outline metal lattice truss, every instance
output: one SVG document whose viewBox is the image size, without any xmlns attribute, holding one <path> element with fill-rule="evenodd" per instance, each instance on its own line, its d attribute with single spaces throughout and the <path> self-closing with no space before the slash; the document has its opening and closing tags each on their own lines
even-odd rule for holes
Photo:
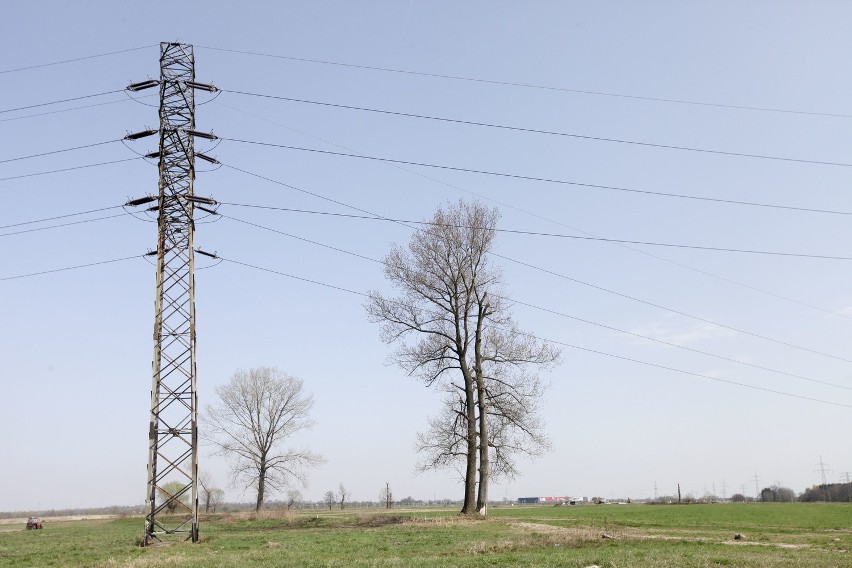
<svg viewBox="0 0 852 568">
<path fill-rule="evenodd" d="M 194 221 L 193 184 L 195 175 L 193 137 L 190 132 L 194 130 L 194 56 L 191 44 L 161 43 L 159 173 L 157 277 L 155 308 L 154 347 L 145 528 L 145 545 L 173 534 L 197 542 L 198 528 L 196 345 L 194 273 Z"/>
</svg>

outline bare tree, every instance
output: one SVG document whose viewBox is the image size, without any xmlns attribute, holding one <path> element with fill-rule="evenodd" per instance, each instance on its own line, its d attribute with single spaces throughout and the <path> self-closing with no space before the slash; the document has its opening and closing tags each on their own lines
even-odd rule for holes
<svg viewBox="0 0 852 568">
<path fill-rule="evenodd" d="M 538 457 L 551 448 L 549 441 L 544 432 L 544 424 L 540 416 L 539 407 L 545 388 L 537 376 L 507 372 L 497 367 L 495 375 L 484 375 L 484 389 L 477 388 L 477 402 L 483 392 L 486 404 L 485 408 L 488 424 L 488 440 L 489 456 L 487 464 L 489 479 L 514 478 L 518 473 L 516 455 Z M 429 430 L 417 434 L 416 448 L 425 456 L 417 465 L 419 471 L 450 468 L 461 472 L 466 458 L 465 400 L 450 387 L 447 391 L 439 414 L 429 418 Z M 487 503 L 487 492 L 480 491 L 477 500 L 477 510 L 482 510 Z M 476 449 L 480 456 L 485 453 L 481 435 Z M 483 416 L 482 411 L 478 410 L 477 417 Z"/>
<path fill-rule="evenodd" d="M 198 480 L 200 487 L 199 495 L 204 507 L 205 513 L 215 512 L 216 507 L 220 504 L 224 496 L 224 490 L 214 486 L 214 482 L 211 474 L 208 471 L 204 470 L 198 472 Z"/>
<path fill-rule="evenodd" d="M 529 390 L 522 369 L 530 365 L 551 365 L 558 357 L 558 350 L 521 332 L 512 320 L 508 303 L 500 293 L 502 274 L 489 263 L 489 253 L 493 246 L 498 216 L 497 210 L 461 201 L 456 205 L 438 210 L 430 223 L 413 234 L 407 251 L 395 245 L 384 260 L 386 277 L 401 293 L 395 299 L 371 291 L 366 308 L 369 319 L 382 325 L 382 340 L 398 345 L 391 358 L 410 375 L 419 378 L 428 386 L 440 384 L 448 393 L 441 414 L 430 421 L 430 432 L 418 438 L 418 444 L 427 456 L 421 467 L 457 467 L 464 474 L 464 496 L 462 513 L 485 512 L 493 453 L 497 471 L 512 472 L 515 465 L 508 459 L 512 451 L 523 447 L 515 443 L 518 434 L 533 435 L 532 439 L 543 440 L 535 403 L 542 393 L 539 385 Z M 476 496 L 477 473 L 480 492 Z"/>
<path fill-rule="evenodd" d="M 198 476 L 197 476 L 200 487 L 199 495 L 205 509 L 205 513 L 209 513 L 211 508 L 211 499 L 212 495 L 211 493 L 214 488 L 211 474 L 207 471 L 202 470 L 198 472 Z"/>
<path fill-rule="evenodd" d="M 182 511 L 190 511 L 189 505 L 190 495 L 188 489 L 191 487 L 180 481 L 174 480 L 166 483 L 158 489 L 160 498 L 165 504 L 167 511 L 172 515 L 180 506 Z"/>
<path fill-rule="evenodd" d="M 344 505 L 347 498 L 350 497 L 350 493 L 344 486 L 341 481 L 339 485 L 339 490 L 338 492 L 340 508 L 342 510 L 344 509 Z"/>
<path fill-rule="evenodd" d="M 222 488 L 210 488 L 207 504 L 208 503 L 210 508 L 210 512 L 215 513 L 217 508 L 222 502 L 224 498 L 225 492 Z"/>
<path fill-rule="evenodd" d="M 210 513 L 210 490 L 212 487 L 212 476 L 206 471 L 199 470 L 197 477 L 200 488 L 199 493 L 199 497 L 204 507 L 206 513 Z M 191 459 L 187 461 L 191 463 Z"/>
<path fill-rule="evenodd" d="M 281 445 L 294 433 L 314 426 L 309 414 L 314 402 L 312 396 L 305 391 L 302 380 L 284 373 L 275 368 L 263 367 L 254 369 L 237 371 L 227 384 L 215 387 L 220 402 L 215 406 L 207 405 L 206 414 L 209 430 L 206 437 L 218 448 L 218 453 L 230 459 L 234 481 L 246 487 L 256 487 L 256 511 L 261 511 L 267 490 L 278 491 L 294 483 L 305 485 L 307 470 L 324 462 L 322 457 L 306 448 L 284 450 Z"/>
<path fill-rule="evenodd" d="M 388 482 L 381 490 L 379 494 L 379 503 L 385 503 L 385 507 L 388 509 L 392 509 L 393 500 L 392 493 Z"/>
<path fill-rule="evenodd" d="M 287 508 L 288 510 L 298 503 L 302 503 L 301 502 L 303 498 L 301 491 L 295 489 L 291 489 L 287 491 Z"/>
<path fill-rule="evenodd" d="M 332 491 L 330 490 L 325 493 L 324 497 L 324 501 L 328 506 L 331 511 L 333 506 L 337 500 L 337 495 Z"/>
</svg>

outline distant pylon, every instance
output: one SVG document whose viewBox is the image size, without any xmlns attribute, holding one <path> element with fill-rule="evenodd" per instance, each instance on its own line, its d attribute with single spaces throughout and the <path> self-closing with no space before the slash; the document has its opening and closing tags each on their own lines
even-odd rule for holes
<svg viewBox="0 0 852 568">
<path fill-rule="evenodd" d="M 820 456 L 820 460 L 816 467 L 818 468 L 813 471 L 820 473 L 821 477 L 822 484 L 821 485 L 825 493 L 826 499 L 827 501 L 831 501 L 831 497 L 830 490 L 828 486 L 827 473 L 831 471 L 831 467 L 823 462 L 822 456 Z"/>
<path fill-rule="evenodd" d="M 198 455 L 194 251 L 194 211 L 196 202 L 211 203 L 210 199 L 194 197 L 195 156 L 214 161 L 194 151 L 194 136 L 211 137 L 195 131 L 195 90 L 216 91 L 215 87 L 195 82 L 194 56 L 192 45 L 176 43 L 160 43 L 160 79 L 129 85 L 128 90 L 135 91 L 156 86 L 160 89 L 159 124 L 159 151 L 147 157 L 158 157 L 159 181 L 157 205 L 149 209 L 158 213 L 157 267 L 149 445 L 144 546 L 173 534 L 197 542 L 199 534 L 198 511 Z M 150 130 L 125 138 L 133 140 L 158 132 Z M 132 206 L 154 201 L 153 197 L 127 202 Z"/>
</svg>

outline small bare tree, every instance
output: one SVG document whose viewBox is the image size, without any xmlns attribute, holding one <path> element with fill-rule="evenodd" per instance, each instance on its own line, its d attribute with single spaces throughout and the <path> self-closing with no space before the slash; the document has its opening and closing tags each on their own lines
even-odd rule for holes
<svg viewBox="0 0 852 568">
<path fill-rule="evenodd" d="M 189 503 L 190 493 L 188 492 L 189 486 L 182 482 L 174 480 L 166 483 L 158 489 L 161 501 L 165 503 L 166 510 L 172 515 L 180 507 L 182 511 L 190 511 Z"/>
<path fill-rule="evenodd" d="M 391 509 L 393 504 L 393 498 L 391 490 L 388 482 L 381 490 L 379 494 L 379 502 L 385 504 L 386 509 Z"/>
<path fill-rule="evenodd" d="M 344 509 L 344 505 L 346 501 L 350 496 L 349 492 L 344 486 L 341 481 L 339 485 L 339 490 L 338 492 L 340 508 L 342 510 Z"/>
<path fill-rule="evenodd" d="M 325 493 L 324 497 L 324 501 L 327 505 L 330 511 L 331 511 L 333 507 L 337 500 L 337 495 L 332 491 L 330 490 Z"/>
<path fill-rule="evenodd" d="M 297 504 L 301 503 L 303 497 L 301 491 L 295 489 L 291 489 L 287 491 L 287 509 L 289 510 L 293 508 Z"/>
<path fill-rule="evenodd" d="M 314 402 L 312 396 L 305 391 L 302 380 L 284 373 L 275 368 L 263 367 L 235 373 L 227 384 L 215 387 L 220 402 L 215 406 L 207 405 L 206 416 L 208 427 L 207 437 L 218 449 L 218 453 L 230 459 L 234 482 L 256 489 L 256 512 L 261 510 L 268 490 L 278 491 L 293 483 L 305 485 L 307 470 L 324 462 L 322 457 L 308 449 L 283 449 L 282 444 L 295 433 L 314 426 L 309 414 Z"/>
<path fill-rule="evenodd" d="M 208 501 L 210 509 L 210 512 L 215 513 L 217 508 L 223 501 L 225 492 L 222 488 L 210 488 Z"/>
</svg>

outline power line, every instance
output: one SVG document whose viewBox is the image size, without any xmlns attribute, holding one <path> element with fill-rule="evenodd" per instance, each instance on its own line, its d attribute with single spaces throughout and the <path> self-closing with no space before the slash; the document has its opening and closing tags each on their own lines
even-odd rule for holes
<svg viewBox="0 0 852 568">
<path fill-rule="evenodd" d="M 592 184 L 542 177 L 451 166 L 424 162 L 419 162 L 359 154 L 340 152 L 265 142 L 254 141 L 232 138 L 220 138 L 224 140 L 246 144 L 322 154 L 340 157 L 354 158 L 387 163 L 402 164 L 413 166 L 420 166 L 451 171 L 455 171 L 514 179 L 598 189 L 603 189 L 633 193 L 699 200 L 739 205 L 757 206 L 825 213 L 844 214 L 850 214 L 845 212 L 783 206 L 704 197 L 688 196 L 683 195 Z"/>
<path fill-rule="evenodd" d="M 72 167 L 53 170 L 37 172 L 32 173 L 0 178 L 0 182 L 14 180 L 31 177 L 65 172 L 82 169 L 102 166 L 107 165 L 144 159 L 141 157 L 131 157 L 133 158 L 128 158 L 109 161 Z"/>
<path fill-rule="evenodd" d="M 144 255 L 135 255 L 126 257 L 78 265 L 54 269 L 5 277 L 0 278 L 0 281 L 4 281 L 24 278 L 72 270 L 120 262 L 132 259 L 143 258 Z"/>
<path fill-rule="evenodd" d="M 103 96 L 109 94 L 120 93 L 124 91 L 124 88 L 115 90 L 103 92 L 87 95 L 52 101 L 8 109 L 0 110 L 0 114 L 36 108 L 69 102 Z"/>
<path fill-rule="evenodd" d="M 84 215 L 101 212 L 119 208 L 122 208 L 122 205 L 114 205 L 85 211 L 66 214 L 50 217 L 20 222 L 3 226 L 0 226 L 0 230 L 4 229 L 33 224 L 62 219 L 71 217 Z"/>
<path fill-rule="evenodd" d="M 852 320 L 852 316 L 837 312 L 760 288 L 657 255 L 651 252 L 624 244 L 618 243 L 616 245 L 636 253 L 709 277 L 777 299 L 781 300 L 848 320 Z M 598 236 L 594 234 L 550 218 L 445 181 L 425 174 L 425 173 L 396 164 L 388 164 L 389 166 L 422 178 L 457 190 L 487 201 L 531 216 L 590 236 Z M 220 102 L 220 105 L 235 111 L 261 120 L 348 151 L 361 153 L 360 151 L 335 142 L 285 125 L 272 119 L 242 110 Z M 755 203 L 742 202 L 743 205 L 764 205 Z M 267 178 L 262 178 L 276 183 L 281 183 Z M 298 188 L 293 188 L 299 191 L 304 191 Z"/>
<path fill-rule="evenodd" d="M 536 340 L 609 357 L 650 367 L 679 373 L 741 387 L 819 403 L 848 408 L 852 408 L 852 405 L 809 397 L 805 396 L 720 378 L 627 357 L 589 348 L 579 346 L 560 341 L 537 336 L 533 334 L 520 332 L 521 334 Z M 368 298 L 368 294 L 343 287 L 263 267 L 226 258 L 220 256 L 221 260 L 242 266 L 285 277 L 320 286 Z"/>
<path fill-rule="evenodd" d="M 70 59 L 51 62 L 4 70 L 0 70 L 0 74 L 10 73 L 58 65 L 104 57 L 119 54 L 136 51 L 157 46 L 154 43 L 153 45 L 149 45 L 126 49 L 91 55 Z"/>
<path fill-rule="evenodd" d="M 120 214 L 105 216 L 85 220 L 69 222 L 45 227 L 41 227 L 16 231 L 8 233 L 0 234 L 0 238 L 10 236 L 34 232 L 59 228 L 68 226 L 84 224 L 99 221 L 117 218 L 118 217 L 123 217 L 127 215 L 125 212 Z"/>
<path fill-rule="evenodd" d="M 815 354 L 847 362 L 852 362 L 851 360 L 812 349 L 732 326 L 655 303 L 584 281 L 541 267 L 516 259 L 495 253 L 491 253 L 496 257 L 563 279 L 614 295 L 692 319 L 759 339 Z"/>
<path fill-rule="evenodd" d="M 490 253 L 494 256 L 558 277 L 581 284 L 622 297 L 693 319 L 753 337 L 821 356 L 852 363 L 852 360 L 829 354 L 749 331 L 690 314 L 637 298 L 560 274 L 560 273 L 495 253 Z M 223 163 L 223 166 L 272 183 L 354 210 L 382 219 L 381 215 L 348 204 L 274 179 Z M 778 297 L 836 315 L 847 317 L 806 303 L 779 296 Z M 414 230 L 412 226 L 396 221 L 398 223 Z M 726 280 L 722 277 L 707 273 L 707 275 Z M 754 289 L 770 295 L 774 294 L 755 288 Z M 704 272 L 697 269 L 692 269 L 700 272 Z"/>
<path fill-rule="evenodd" d="M 366 210 L 348 204 L 299 187 L 243 169 L 222 162 L 223 167 L 235 170 L 250 176 L 300 192 L 334 204 L 340 205 L 344 207 L 364 213 L 380 217 Z"/>
<path fill-rule="evenodd" d="M 852 390 L 851 387 L 825 381 L 742 361 L 732 358 L 637 333 L 582 318 L 503 295 L 496 296 L 506 301 L 590 325 L 649 341 L 737 364 L 794 378 L 846 390 Z M 302 237 L 273 228 L 227 215 L 219 214 L 224 218 L 318 246 L 378 264 L 385 265 L 384 261 Z M 223 205 L 235 205 L 230 203 L 219 202 Z"/>
<path fill-rule="evenodd" d="M 575 89 L 518 82 L 496 80 L 391 68 L 298 57 L 231 49 L 220 48 L 209 46 L 195 46 L 204 49 L 208 49 L 216 51 L 309 63 L 409 75 L 514 87 L 608 97 L 708 107 L 800 115 L 842 118 L 852 118 L 850 114 L 810 111 L 776 108 L 761 106 L 739 105 L 671 98 L 656 97 L 591 90 Z"/>
<path fill-rule="evenodd" d="M 544 232 L 496 228 L 494 232 L 531 236 L 578 240 L 653 246 L 724 252 L 778 256 L 834 260 L 852 260 L 852 257 L 810 254 L 806 253 L 793 253 L 777 251 L 756 250 L 682 244 L 607 238 Z M 317 215 L 391 222 L 435 226 L 440 224 L 434 222 L 350 214 L 289 208 L 222 202 L 226 205 Z M 457 228 L 479 229 L 477 227 L 471 227 L 453 226 Z"/>
<path fill-rule="evenodd" d="M 21 120 L 43 116 L 45 116 L 78 110 L 98 107 L 113 104 L 130 102 L 134 99 L 126 98 L 98 103 L 67 108 L 63 109 L 32 114 L 9 118 L 0 119 L 0 122 L 5 122 Z M 145 97 L 152 96 L 154 95 L 145 95 Z"/>
<path fill-rule="evenodd" d="M 351 256 L 383 265 L 386 265 L 383 261 L 364 255 L 336 247 L 293 234 L 269 227 L 227 215 L 219 213 L 221 217 L 247 225 L 275 233 L 304 242 L 325 248 Z M 220 202 L 223 205 L 229 205 L 228 203 Z"/>
<path fill-rule="evenodd" d="M 121 141 L 118 139 L 112 140 L 106 141 L 67 148 L 34 154 L 1 160 L 0 159 L 0 164 L 40 157 L 88 148 L 100 146 Z"/>
<path fill-rule="evenodd" d="M 491 123 L 412 113 L 310 100 L 233 90 L 221 89 L 222 91 L 236 94 L 337 108 L 390 115 L 395 116 L 428 120 L 488 128 L 555 136 L 594 141 L 624 144 L 672 150 L 695 152 L 738 157 L 801 163 L 837 166 L 852 167 L 852 164 L 757 154 L 675 145 L 671 145 L 632 140 L 587 135 Z"/>
</svg>

